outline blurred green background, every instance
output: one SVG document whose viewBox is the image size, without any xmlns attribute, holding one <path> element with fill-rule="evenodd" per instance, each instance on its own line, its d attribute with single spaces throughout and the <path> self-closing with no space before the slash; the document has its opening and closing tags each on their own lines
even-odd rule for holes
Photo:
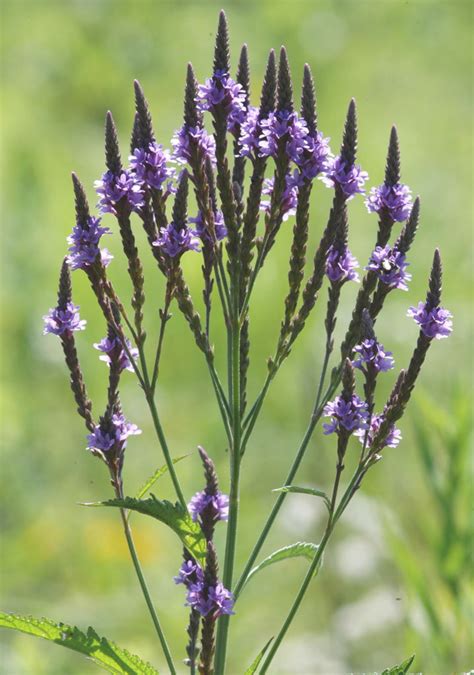
<svg viewBox="0 0 474 675">
<path fill-rule="evenodd" d="M 396 121 L 401 141 L 403 178 L 422 199 L 421 227 L 410 257 L 413 280 L 408 293 L 392 293 L 378 327 L 380 339 L 394 354 L 399 368 L 407 363 L 417 332 L 405 309 L 424 297 L 433 248 L 440 245 L 445 266 L 444 304 L 453 312 L 455 331 L 449 340 L 434 344 L 402 429 L 404 440 L 369 475 L 330 546 L 321 575 L 310 591 L 275 665 L 274 673 L 304 675 L 380 670 L 416 652 L 415 670 L 433 673 L 458 672 L 473 667 L 468 619 L 473 594 L 468 582 L 470 476 L 468 454 L 472 390 L 472 294 L 471 51 L 472 5 L 470 1 L 315 0 L 247 2 L 229 1 L 225 6 L 230 24 L 234 65 L 240 44 L 248 42 L 253 76 L 252 97 L 256 104 L 268 50 L 286 43 L 297 91 L 305 60 L 312 66 L 317 85 L 320 127 L 337 149 L 349 97 L 357 98 L 360 130 L 359 159 L 374 184 L 381 183 L 390 125 Z M 107 498 L 111 493 L 104 466 L 85 451 L 84 428 L 75 413 L 59 343 L 52 336 L 42 338 L 42 316 L 55 301 L 58 271 L 74 216 L 69 171 L 76 170 L 95 201 L 92 184 L 103 170 L 103 120 L 107 108 L 113 111 L 126 157 L 133 114 L 132 79 L 139 78 L 150 102 L 158 139 L 166 145 L 180 121 L 185 66 L 191 59 L 201 82 L 210 73 L 214 34 L 220 2 L 2 0 L 2 62 L 3 381 L 2 394 L 2 606 L 9 611 L 42 615 L 86 628 L 87 624 L 166 670 L 130 565 L 117 512 L 83 509 L 77 503 Z M 272 388 L 244 462 L 238 564 L 242 566 L 273 501 L 271 489 L 280 485 L 305 428 L 312 405 L 321 359 L 324 296 Z M 202 443 L 217 462 L 223 489 L 228 489 L 225 444 L 205 365 L 182 318 L 177 311 L 169 325 L 158 395 L 159 407 L 173 456 L 191 452 Z M 242 673 L 280 624 L 304 571 L 304 562 L 295 560 L 271 568 L 249 584 L 233 621 L 230 675 Z M 184 591 L 170 580 L 180 563 L 180 544 L 157 522 L 133 516 L 135 534 L 147 578 L 178 662 L 184 653 Z M 274 349 L 285 294 L 291 219 L 283 230 L 256 288 L 251 323 L 250 401 L 256 395 L 265 375 L 265 361 Z M 26 636 L 5 634 L 1 670 L 8 675 L 90 674 L 96 670 L 79 656 Z M 126 459 L 125 490 L 132 495 L 162 461 L 145 405 L 132 375 L 124 374 L 123 402 L 127 416 L 143 429 L 143 435 L 130 440 Z M 77 340 L 89 391 L 98 414 L 105 400 L 106 369 L 90 346 L 104 335 L 104 324 L 83 277 L 74 274 L 74 291 L 89 328 Z M 310 497 L 291 495 L 264 553 L 297 540 L 318 540 L 323 526 L 323 506 Z M 335 468 L 334 445 L 317 430 L 297 483 L 328 488 Z M 350 203 L 351 249 L 364 265 L 374 238 L 376 223 L 359 198 Z M 148 289 L 146 309 L 151 348 L 164 284 L 140 235 Z M 319 182 L 313 193 L 311 240 L 313 249 L 325 222 L 331 195 Z M 117 235 L 106 242 L 116 258 L 109 270 L 124 299 L 130 291 Z M 186 494 L 190 496 L 203 485 L 196 455 L 178 464 Z M 200 302 L 199 256 L 187 255 L 186 271 L 196 303 Z M 356 289 L 345 287 L 337 334 L 345 330 Z M 214 318 L 214 339 L 220 365 L 225 351 L 218 317 Z M 156 487 L 160 496 L 173 497 L 166 478 Z M 380 396 L 388 391 L 395 375 L 389 374 Z"/>
</svg>

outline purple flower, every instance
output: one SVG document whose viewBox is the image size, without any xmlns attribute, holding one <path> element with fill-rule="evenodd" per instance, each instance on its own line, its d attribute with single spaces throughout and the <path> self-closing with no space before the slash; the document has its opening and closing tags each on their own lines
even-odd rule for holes
<svg viewBox="0 0 474 675">
<path fill-rule="evenodd" d="M 137 210 L 143 203 L 143 191 L 141 186 L 133 175 L 127 170 L 123 170 L 118 176 L 110 171 L 105 172 L 100 180 L 95 181 L 94 186 L 100 198 L 98 205 L 102 213 L 108 213 L 117 214 L 117 205 L 121 200 L 125 199 L 128 203 L 131 210 Z"/>
<path fill-rule="evenodd" d="M 219 491 L 215 494 L 209 494 L 205 491 L 195 493 L 188 505 L 188 509 L 192 517 L 192 520 L 196 522 L 203 511 L 208 509 L 210 510 L 210 514 L 216 522 L 219 520 L 227 521 L 228 517 L 229 503 L 229 499 L 227 495 L 223 494 Z"/>
<path fill-rule="evenodd" d="M 411 280 L 411 274 L 405 271 L 408 265 L 405 254 L 393 249 L 387 244 L 385 247 L 377 246 L 370 259 L 368 265 L 365 269 L 376 272 L 379 279 L 390 287 L 404 290 L 408 290 L 407 282 Z"/>
<path fill-rule="evenodd" d="M 86 320 L 81 320 L 79 314 L 79 306 L 74 305 L 72 302 L 68 302 L 66 308 L 58 308 L 50 309 L 48 314 L 43 317 L 45 325 L 44 326 L 43 334 L 53 334 L 58 336 L 75 331 L 85 330 Z"/>
<path fill-rule="evenodd" d="M 225 71 L 217 70 L 211 78 L 207 79 L 204 85 L 199 85 L 198 95 L 196 99 L 198 109 L 201 111 L 214 111 L 218 106 L 223 110 L 227 118 L 228 131 L 235 132 L 237 125 L 240 125 L 245 119 L 245 111 L 246 95 L 242 86 L 234 81 Z"/>
<path fill-rule="evenodd" d="M 326 273 L 331 282 L 337 282 L 354 281 L 359 282 L 359 277 L 355 269 L 359 266 L 358 262 L 345 245 L 341 251 L 333 245 L 329 247 L 326 262 Z"/>
<path fill-rule="evenodd" d="M 289 158 L 297 164 L 301 161 L 305 145 L 305 139 L 308 134 L 308 130 L 305 121 L 298 118 L 297 112 L 281 111 L 271 112 L 268 117 L 260 121 L 261 133 L 259 140 L 259 154 L 263 157 L 270 156 L 274 158 L 276 157 L 278 149 L 281 139 L 286 138 L 286 151 Z"/>
<path fill-rule="evenodd" d="M 112 362 L 118 363 L 121 370 L 128 370 L 133 372 L 133 368 L 126 351 L 125 351 L 119 338 L 116 336 L 111 338 L 107 337 L 103 338 L 99 343 L 94 343 L 93 347 L 104 353 L 99 358 L 110 366 Z M 131 355 L 134 359 L 138 358 L 138 349 L 133 347 L 127 338 L 127 345 Z"/>
<path fill-rule="evenodd" d="M 114 450 L 116 454 L 120 454 L 126 447 L 128 436 L 141 434 L 141 430 L 135 425 L 126 421 L 122 414 L 115 414 L 107 423 L 102 417 L 101 424 L 96 425 L 94 432 L 87 436 L 88 443 L 87 449 L 108 453 L 109 450 Z"/>
<path fill-rule="evenodd" d="M 295 214 L 298 201 L 299 188 L 302 183 L 302 179 L 297 169 L 286 175 L 286 186 L 282 196 L 280 207 L 281 208 L 282 218 L 285 221 L 291 216 Z M 264 185 L 262 193 L 271 196 L 273 192 L 274 182 L 274 178 L 269 178 L 264 181 Z M 269 212 L 271 205 L 271 198 L 270 200 L 261 201 L 260 209 Z"/>
<path fill-rule="evenodd" d="M 204 581 L 204 574 L 200 565 L 195 560 L 185 560 L 181 566 L 179 573 L 174 579 L 176 584 L 184 584 L 187 588 L 192 584 L 200 583 Z"/>
<path fill-rule="evenodd" d="M 328 171 L 331 162 L 333 158 L 329 144 L 330 139 L 323 136 L 321 132 L 308 135 L 305 140 L 303 153 L 299 155 L 299 159 L 298 164 L 304 177 L 310 180 L 314 179 L 317 175 Z"/>
<path fill-rule="evenodd" d="M 163 150 L 162 146 L 152 141 L 149 145 L 147 150 L 137 148 L 129 158 L 131 168 L 138 180 L 150 187 L 158 190 L 162 189 L 164 183 L 173 178 L 175 172 L 173 168 L 166 166 L 170 159 L 169 152 Z"/>
<path fill-rule="evenodd" d="M 357 193 L 364 194 L 364 186 L 368 176 L 367 172 L 361 170 L 360 165 L 355 165 L 347 166 L 340 156 L 336 156 L 326 173 L 322 178 L 323 182 L 330 187 L 338 185 L 349 200 Z"/>
<path fill-rule="evenodd" d="M 206 616 L 212 612 L 214 619 L 223 614 L 233 614 L 233 604 L 234 602 L 232 593 L 225 588 L 222 583 L 218 582 L 215 586 L 207 586 L 203 581 L 189 586 L 186 605 L 196 609 L 202 616 Z"/>
<path fill-rule="evenodd" d="M 406 316 L 411 316 L 420 327 L 425 336 L 430 338 L 441 339 L 448 337 L 452 331 L 452 314 L 447 310 L 441 307 L 430 308 L 425 303 L 420 301 L 417 307 L 410 307 Z"/>
<path fill-rule="evenodd" d="M 336 432 L 342 431 L 342 428 L 351 433 L 359 429 L 366 429 L 368 416 L 367 403 L 361 400 L 355 393 L 349 401 L 344 400 L 341 396 L 337 396 L 334 401 L 327 403 L 324 409 L 324 416 L 332 418 L 331 422 L 323 424 L 324 434 L 327 435 Z"/>
<path fill-rule="evenodd" d="M 203 218 L 200 210 L 195 218 L 189 218 L 189 222 L 195 225 L 194 232 L 201 240 L 205 239 L 212 242 L 211 237 Z M 217 241 L 220 241 L 227 236 L 227 231 L 221 210 L 216 212 L 214 212 L 214 219 L 215 233 Z"/>
<path fill-rule="evenodd" d="M 258 153 L 260 131 L 259 118 L 259 108 L 251 106 L 247 110 L 245 118 L 241 124 L 239 141 L 240 149 L 240 156 L 254 156 Z"/>
<path fill-rule="evenodd" d="M 199 251 L 199 243 L 194 231 L 188 228 L 177 228 L 173 221 L 165 228 L 160 228 L 158 238 L 153 242 L 153 246 L 159 247 L 167 255 L 172 258 L 182 254 L 188 250 Z"/>
<path fill-rule="evenodd" d="M 379 212 L 384 209 L 389 212 L 390 218 L 394 221 L 400 222 L 407 219 L 410 213 L 412 205 L 411 196 L 411 191 L 407 185 L 398 183 L 392 186 L 384 184 L 371 189 L 370 193 L 365 202 L 369 212 Z"/>
<path fill-rule="evenodd" d="M 374 339 L 370 338 L 365 340 L 361 344 L 354 346 L 355 357 L 352 362 L 353 366 L 361 370 L 365 373 L 370 369 L 376 372 L 386 372 L 394 367 L 394 360 L 392 357 L 392 352 L 385 351 L 383 346 Z"/>
<path fill-rule="evenodd" d="M 85 227 L 79 223 L 74 226 L 72 233 L 67 239 L 70 245 L 69 250 L 70 254 L 67 259 L 68 263 L 73 270 L 78 269 L 84 269 L 93 264 L 99 256 L 105 268 L 113 257 L 106 249 L 100 250 L 98 244 L 103 234 L 111 234 L 109 228 L 100 225 L 101 218 L 90 216 Z"/>
<path fill-rule="evenodd" d="M 213 137 L 209 135 L 205 129 L 198 127 L 189 127 L 183 124 L 183 127 L 175 133 L 171 141 L 173 148 L 172 159 L 181 164 L 189 163 L 191 159 L 191 145 L 197 146 L 200 152 L 204 158 L 208 157 L 214 165 L 216 161 L 215 154 L 215 142 Z"/>
<path fill-rule="evenodd" d="M 367 433 L 367 446 L 370 448 L 377 433 L 384 418 L 383 414 L 378 415 L 373 415 L 370 421 L 370 426 L 368 430 L 360 429 L 353 434 L 358 437 L 361 443 L 364 444 Z M 397 447 L 402 438 L 400 430 L 393 425 L 392 425 L 389 430 L 383 446 L 381 447 L 389 447 L 393 448 Z"/>
</svg>

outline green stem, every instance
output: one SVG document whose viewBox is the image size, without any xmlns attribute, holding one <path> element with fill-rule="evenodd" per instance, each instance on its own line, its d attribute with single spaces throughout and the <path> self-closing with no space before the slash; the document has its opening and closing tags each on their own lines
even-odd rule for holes
<svg viewBox="0 0 474 675">
<path fill-rule="evenodd" d="M 159 372 L 159 366 L 161 355 L 165 331 L 166 325 L 170 316 L 168 313 L 171 301 L 171 289 L 168 281 L 166 292 L 164 307 L 162 311 L 160 329 L 152 376 L 151 383 L 151 390 L 154 394 Z"/>
<path fill-rule="evenodd" d="M 227 589 L 232 589 L 236 544 L 239 503 L 240 470 L 241 462 L 240 444 L 241 436 L 240 391 L 240 330 L 238 310 L 238 284 L 235 285 L 236 290 L 234 300 L 234 319 L 232 327 L 232 347 L 231 354 L 232 376 L 232 406 L 233 410 L 232 425 L 232 450 L 230 458 L 231 485 L 229 499 L 229 515 L 224 563 L 223 584 Z M 222 615 L 219 619 L 216 641 L 215 675 L 223 675 L 225 668 L 226 653 L 230 615 Z"/>
<path fill-rule="evenodd" d="M 179 481 L 173 463 L 159 418 L 158 413 L 152 392 L 148 390 L 145 393 L 153 421 L 154 427 L 160 443 L 168 470 L 180 504 L 185 508 L 187 507 Z"/>
</svg>

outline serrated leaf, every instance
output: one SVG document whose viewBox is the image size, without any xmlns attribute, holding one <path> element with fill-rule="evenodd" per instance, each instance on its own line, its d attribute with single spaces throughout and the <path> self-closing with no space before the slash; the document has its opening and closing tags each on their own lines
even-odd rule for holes
<svg viewBox="0 0 474 675">
<path fill-rule="evenodd" d="M 159 500 L 152 494 L 149 499 L 141 500 L 129 497 L 85 504 L 87 506 L 101 506 L 116 507 L 138 512 L 152 517 L 167 525 L 176 533 L 187 550 L 202 564 L 205 560 L 207 548 L 206 541 L 199 524 L 193 521 L 187 510 L 179 503 L 174 504 L 166 500 Z"/>
<path fill-rule="evenodd" d="M 153 486 L 158 479 L 168 471 L 168 466 L 165 464 L 154 472 L 142 487 L 136 495 L 135 499 L 141 499 Z M 180 456 L 172 460 L 172 463 L 175 464 L 185 458 L 189 456 L 189 454 Z"/>
<path fill-rule="evenodd" d="M 384 670 L 381 675 L 406 675 L 408 672 L 408 670 L 414 661 L 415 655 L 414 655 L 404 661 L 400 664 L 391 668 Z"/>
<path fill-rule="evenodd" d="M 273 637 L 270 639 L 259 653 L 248 669 L 246 670 L 244 675 L 254 675 L 259 665 L 269 646 L 273 640 Z"/>
<path fill-rule="evenodd" d="M 73 626 L 54 622 L 48 619 L 39 619 L 31 617 L 8 614 L 0 612 L 0 626 L 45 639 L 82 654 L 89 658 L 108 672 L 116 674 L 133 675 L 158 675 L 158 671 L 138 657 L 121 648 L 106 638 L 99 636 L 92 627 L 88 628 L 86 633 Z"/>
<path fill-rule="evenodd" d="M 318 545 L 312 543 L 302 542 L 298 542 L 277 550 L 265 559 L 258 565 L 251 570 L 245 582 L 247 584 L 248 582 L 255 574 L 268 566 L 289 558 L 302 557 L 312 561 L 318 548 Z"/>
<path fill-rule="evenodd" d="M 274 492 L 293 493 L 308 494 L 319 497 L 323 499 L 328 510 L 329 511 L 331 507 L 330 497 L 324 491 L 314 488 L 308 488 L 288 485 L 272 490 Z"/>
</svg>

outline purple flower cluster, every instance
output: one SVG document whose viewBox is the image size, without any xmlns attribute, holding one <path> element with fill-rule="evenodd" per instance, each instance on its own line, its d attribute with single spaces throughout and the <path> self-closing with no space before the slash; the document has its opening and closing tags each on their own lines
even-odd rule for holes
<svg viewBox="0 0 474 675">
<path fill-rule="evenodd" d="M 194 233 L 202 240 L 206 240 L 212 243 L 212 239 L 202 215 L 201 211 L 198 211 L 197 217 L 189 218 L 189 222 L 194 224 Z M 216 239 L 219 242 L 227 236 L 227 230 L 221 210 L 214 212 L 214 223 Z"/>
<path fill-rule="evenodd" d="M 379 343 L 374 339 L 370 338 L 365 340 L 361 344 L 354 346 L 355 357 L 352 362 L 353 366 L 361 370 L 365 373 L 369 370 L 377 372 L 386 372 L 394 367 L 394 360 L 392 356 L 392 352 L 385 351 L 383 345 Z"/>
<path fill-rule="evenodd" d="M 196 609 L 203 617 L 212 614 L 215 619 L 224 614 L 232 615 L 234 602 L 232 593 L 224 587 L 222 583 L 218 582 L 215 586 L 207 586 L 205 583 L 199 582 L 190 586 L 188 590 L 186 605 Z"/>
<path fill-rule="evenodd" d="M 88 444 L 86 449 L 94 450 L 107 453 L 108 451 L 113 450 L 119 455 L 125 448 L 127 443 L 127 438 L 131 435 L 137 435 L 141 434 L 141 430 L 135 425 L 126 421 L 122 414 L 115 414 L 108 423 L 102 420 L 100 425 L 96 425 L 94 432 L 87 436 Z"/>
<path fill-rule="evenodd" d="M 441 307 L 430 308 L 426 303 L 420 301 L 417 307 L 410 307 L 406 315 L 412 317 L 420 327 L 423 334 L 429 338 L 442 339 L 448 337 L 452 331 L 452 314 L 447 310 Z"/>
<path fill-rule="evenodd" d="M 175 584 L 183 584 L 188 587 L 192 584 L 204 581 L 204 574 L 202 569 L 200 565 L 194 560 L 185 560 L 182 564 L 180 569 L 178 575 L 174 577 Z"/>
<path fill-rule="evenodd" d="M 174 135 L 171 141 L 173 148 L 172 159 L 181 164 L 189 163 L 192 153 L 192 146 L 197 147 L 204 158 L 209 158 L 214 165 L 216 161 L 215 154 L 215 141 L 213 137 L 209 135 L 205 129 L 200 127 L 190 127 L 184 124 Z"/>
<path fill-rule="evenodd" d="M 110 366 L 112 362 L 118 363 L 120 370 L 128 370 L 133 372 L 133 367 L 125 350 L 120 340 L 117 336 L 111 338 L 107 336 L 98 343 L 94 343 L 93 347 L 104 353 L 99 358 Z M 127 346 L 131 355 L 134 359 L 138 358 L 138 349 L 133 347 L 127 338 Z"/>
<path fill-rule="evenodd" d="M 227 124 L 229 131 L 235 132 L 237 127 L 245 120 L 245 112 L 246 95 L 242 86 L 234 81 L 225 70 L 217 70 L 212 77 L 206 80 L 205 84 L 199 86 L 197 100 L 196 98 L 197 106 L 200 111 L 213 111 L 218 107 L 222 109 L 227 118 Z"/>
<path fill-rule="evenodd" d="M 291 173 L 287 174 L 286 179 L 286 186 L 281 199 L 280 207 L 283 220 L 285 221 L 291 216 L 295 214 L 298 202 L 298 195 L 302 182 L 302 177 L 296 169 Z M 264 181 L 262 193 L 271 197 L 274 187 L 274 178 L 269 178 Z M 271 199 L 260 202 L 260 209 L 269 212 L 271 204 Z"/>
<path fill-rule="evenodd" d="M 175 584 L 184 584 L 187 589 L 187 598 L 186 605 L 196 609 L 202 616 L 206 616 L 211 613 L 216 618 L 223 614 L 233 614 L 233 594 L 225 588 L 222 583 L 218 582 L 214 585 L 209 586 L 205 581 L 203 571 L 199 564 L 193 560 L 186 560 L 181 567 L 178 576 L 174 577 Z"/>
<path fill-rule="evenodd" d="M 253 106 L 249 106 L 246 116 L 241 125 L 239 142 L 240 150 L 240 156 L 254 156 L 258 154 L 259 142 L 259 109 Z"/>
<path fill-rule="evenodd" d="M 102 176 L 100 180 L 95 181 L 94 186 L 100 198 L 98 205 L 102 213 L 108 213 L 117 214 L 117 204 L 122 200 L 126 200 L 131 210 L 137 210 L 143 203 L 143 191 L 142 186 L 131 173 L 127 170 L 123 170 L 118 176 L 110 171 L 105 172 Z"/>
<path fill-rule="evenodd" d="M 149 144 L 148 149 L 135 149 L 129 158 L 131 169 L 139 182 L 147 185 L 148 187 L 160 190 L 166 181 L 170 181 L 174 175 L 174 169 L 167 166 L 170 159 L 169 152 L 155 142 Z"/>
<path fill-rule="evenodd" d="M 324 136 L 320 131 L 313 134 L 309 134 L 305 139 L 303 152 L 299 153 L 299 157 L 297 163 L 300 168 L 302 174 L 306 179 L 311 180 L 322 173 L 326 173 L 330 168 L 333 158 L 329 144 L 330 139 Z"/>
<path fill-rule="evenodd" d="M 407 282 L 411 280 L 411 274 L 405 271 L 408 265 L 406 261 L 406 256 L 395 248 L 392 249 L 388 244 L 384 247 L 377 246 L 372 254 L 367 267 L 365 269 L 376 272 L 379 279 L 391 288 L 397 288 L 403 290 L 408 290 Z"/>
<path fill-rule="evenodd" d="M 274 158 L 276 157 L 281 140 L 286 138 L 286 151 L 290 159 L 298 164 L 302 157 L 305 145 L 305 139 L 308 134 L 308 130 L 305 122 L 294 112 L 284 110 L 270 113 L 268 117 L 262 120 L 260 124 L 261 132 L 259 139 L 259 152 L 260 156 L 265 157 L 270 156 Z"/>
<path fill-rule="evenodd" d="M 229 509 L 229 497 L 219 491 L 215 494 L 209 494 L 205 491 L 195 493 L 188 505 L 188 509 L 191 515 L 193 521 L 197 521 L 199 516 L 206 510 L 208 516 L 217 522 L 219 520 L 227 521 Z"/>
<path fill-rule="evenodd" d="M 370 421 L 370 425 L 368 430 L 360 429 L 353 434 L 357 436 L 362 444 L 366 443 L 369 448 L 370 448 L 384 418 L 383 414 L 378 415 L 373 415 Z M 397 447 L 402 438 L 400 430 L 393 425 L 392 425 L 389 430 L 388 434 L 382 447 L 389 447 L 393 448 Z M 366 434 L 367 436 L 367 442 L 366 439 Z"/>
<path fill-rule="evenodd" d="M 112 258 L 111 254 L 105 249 L 99 250 L 99 242 L 103 234 L 110 234 L 109 228 L 100 225 L 101 218 L 90 216 L 87 221 L 86 227 L 79 223 L 74 226 L 72 233 L 67 240 L 70 245 L 69 250 L 70 254 L 67 259 L 68 263 L 73 270 L 78 269 L 84 269 L 93 264 L 99 256 L 104 267 L 107 266 Z"/>
<path fill-rule="evenodd" d="M 79 314 L 79 306 L 74 305 L 72 302 L 68 302 L 66 308 L 62 309 L 58 307 L 50 309 L 48 314 L 43 317 L 44 321 L 44 327 L 43 334 L 53 334 L 58 336 L 75 331 L 85 330 L 86 320 L 81 320 Z"/>
<path fill-rule="evenodd" d="M 182 254 L 188 250 L 199 251 L 199 242 L 194 231 L 186 227 L 182 228 L 176 227 L 175 222 L 170 222 L 166 228 L 160 228 L 159 235 L 152 245 L 158 247 L 167 255 L 172 258 Z"/>
<path fill-rule="evenodd" d="M 354 195 L 358 193 L 362 194 L 365 192 L 364 185 L 368 178 L 368 173 L 362 170 L 359 165 L 354 165 L 348 166 L 344 160 L 340 156 L 336 156 L 332 161 L 326 172 L 322 177 L 323 182 L 330 187 L 334 187 L 338 185 L 348 200 L 352 199 Z"/>
<path fill-rule="evenodd" d="M 329 247 L 326 262 L 326 273 L 331 282 L 359 281 L 359 276 L 355 270 L 359 265 L 357 260 L 351 253 L 347 246 L 344 246 L 341 250 L 333 245 Z"/>
<path fill-rule="evenodd" d="M 367 403 L 361 400 L 357 395 L 353 394 L 350 401 L 346 401 L 341 396 L 337 396 L 332 402 L 328 402 L 324 409 L 324 416 L 332 418 L 331 422 L 323 424 L 324 434 L 327 435 L 335 432 L 337 433 L 343 430 L 343 429 L 352 433 L 359 429 L 366 429 L 368 425 L 367 420 L 368 416 Z"/>
<path fill-rule="evenodd" d="M 372 188 L 365 202 L 369 212 L 379 212 L 383 210 L 387 211 L 392 221 L 400 222 L 406 220 L 410 213 L 412 205 L 411 196 L 411 191 L 407 185 L 398 183 L 394 185 L 389 185 L 383 184 L 377 187 Z"/>
</svg>

